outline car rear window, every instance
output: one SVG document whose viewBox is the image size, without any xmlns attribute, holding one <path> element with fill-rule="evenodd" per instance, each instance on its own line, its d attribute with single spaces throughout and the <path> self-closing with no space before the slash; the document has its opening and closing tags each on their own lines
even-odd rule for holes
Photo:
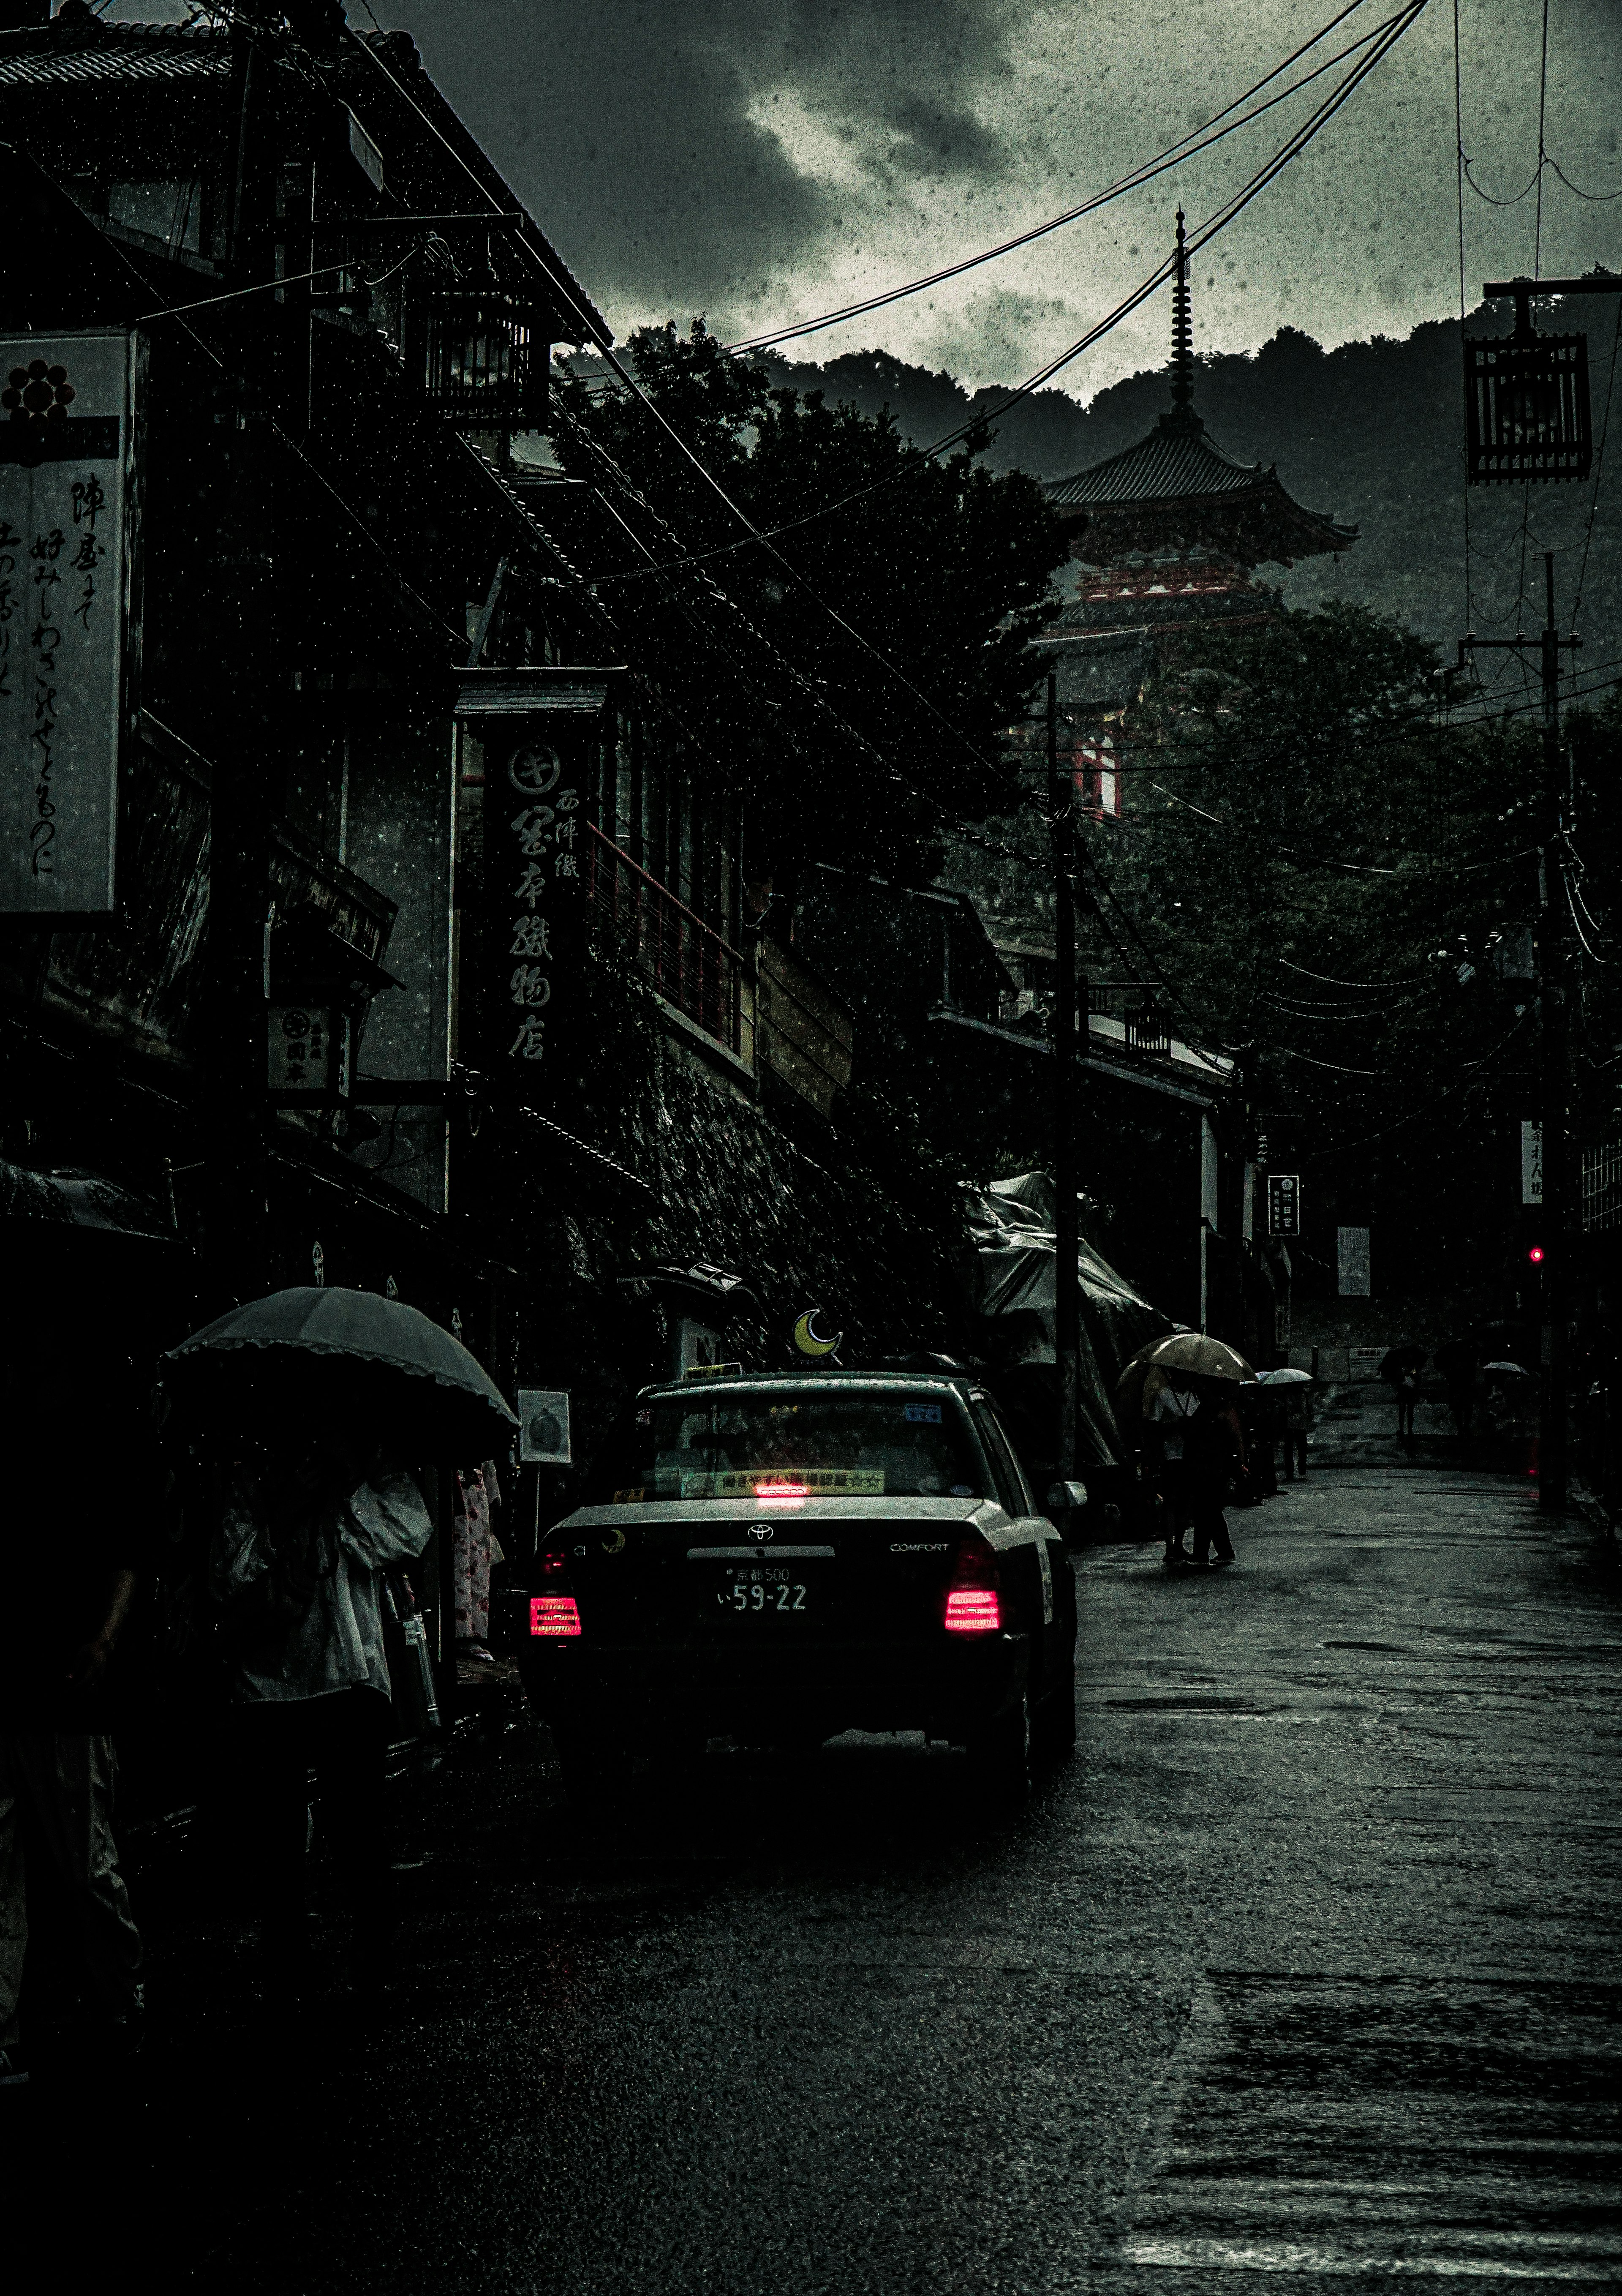
<svg viewBox="0 0 1622 2296">
<path fill-rule="evenodd" d="M 770 1496 L 980 1496 L 987 1477 L 961 1406 L 953 1394 L 817 1390 L 807 1384 L 794 1390 L 659 1398 L 639 1405 L 594 1476 L 594 1502 Z"/>
</svg>

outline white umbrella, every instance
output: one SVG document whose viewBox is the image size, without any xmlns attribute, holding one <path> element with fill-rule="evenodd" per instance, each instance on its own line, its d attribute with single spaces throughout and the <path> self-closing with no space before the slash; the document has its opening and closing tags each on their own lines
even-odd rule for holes
<svg viewBox="0 0 1622 2296">
<path fill-rule="evenodd" d="M 1257 1376 L 1259 1384 L 1277 1387 L 1314 1383 L 1314 1375 L 1309 1372 L 1295 1367 L 1282 1367 L 1260 1373 Z"/>
</svg>

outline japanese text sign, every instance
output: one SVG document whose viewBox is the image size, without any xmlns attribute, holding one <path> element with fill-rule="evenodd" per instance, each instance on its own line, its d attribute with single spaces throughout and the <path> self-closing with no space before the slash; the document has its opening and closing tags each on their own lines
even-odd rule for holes
<svg viewBox="0 0 1622 2296">
<path fill-rule="evenodd" d="M 128 464 L 132 398 L 132 338 L 122 332 L 0 338 L 0 913 L 45 917 L 106 913 L 112 908 L 118 761 L 124 692 Z"/>
<path fill-rule="evenodd" d="M 523 668 L 467 674 L 456 712 L 463 726 L 463 777 L 482 785 L 477 914 L 464 945 L 462 1031 L 473 1063 L 500 1097 L 539 1106 L 554 1097 L 553 1073 L 561 1057 L 559 1030 L 570 1025 L 585 951 L 585 906 L 590 873 L 590 801 L 605 726 L 606 681 Z"/>
<path fill-rule="evenodd" d="M 1298 1176 L 1269 1172 L 1267 1176 L 1267 1234 L 1274 1237 L 1293 1238 L 1300 1235 L 1300 1190 Z"/>
</svg>

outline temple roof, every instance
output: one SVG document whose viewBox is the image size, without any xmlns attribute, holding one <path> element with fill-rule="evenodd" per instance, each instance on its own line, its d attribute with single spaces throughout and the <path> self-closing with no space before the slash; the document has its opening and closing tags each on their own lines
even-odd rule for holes
<svg viewBox="0 0 1622 2296">
<path fill-rule="evenodd" d="M 1133 447 L 1069 479 L 1053 481 L 1044 491 L 1055 509 L 1083 508 L 1226 494 L 1254 488 L 1260 475 L 1259 466 L 1241 465 L 1215 445 L 1199 417 L 1178 408 L 1162 416 L 1156 429 Z"/>
<path fill-rule="evenodd" d="M 1200 542 L 1228 550 L 1243 562 L 1282 562 L 1346 549 L 1357 540 L 1358 530 L 1305 507 L 1291 498 L 1271 466 L 1241 464 L 1219 447 L 1190 406 L 1176 406 L 1136 445 L 1071 477 L 1049 482 L 1043 491 L 1062 522 L 1087 538 L 1082 554 L 1099 563 L 1127 551 L 1145 551 Z"/>
<path fill-rule="evenodd" d="M 1357 539 L 1358 530 L 1296 503 L 1278 479 L 1275 467 L 1241 464 L 1218 447 L 1192 407 L 1194 365 L 1183 215 L 1178 213 L 1173 310 L 1172 406 L 1137 444 L 1074 475 L 1045 483 L 1043 493 L 1065 526 L 1087 540 L 1080 554 L 1099 564 L 1126 553 L 1207 545 L 1251 565 L 1346 550 Z"/>
</svg>

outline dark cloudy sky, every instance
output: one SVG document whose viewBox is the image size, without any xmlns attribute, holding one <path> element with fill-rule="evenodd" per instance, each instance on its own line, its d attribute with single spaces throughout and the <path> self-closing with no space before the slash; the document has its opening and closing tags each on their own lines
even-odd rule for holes
<svg viewBox="0 0 1622 2296">
<path fill-rule="evenodd" d="M 645 318 L 702 312 L 730 335 L 821 310 L 971 251 L 1077 201 L 1218 109 L 1336 12 L 1334 0 L 372 0 L 384 23 L 411 29 L 430 70 L 621 331 Z M 1207 253 L 1196 306 L 1203 348 L 1252 348 L 1288 321 L 1327 341 L 1394 332 L 1457 308 L 1452 0 L 1431 0 L 1426 14 L 1307 154 Z M 1142 276 L 1166 244 L 1177 196 L 1198 219 L 1249 176 L 1312 99 L 1297 99 L 1204 160 L 967 281 L 813 340 L 807 356 L 876 344 L 977 382 L 1016 380 L 1070 340 Z M 1541 0 L 1462 0 L 1465 144 L 1483 190 L 1500 199 L 1520 193 L 1535 169 Z M 1622 87 L 1622 0 L 1551 0 L 1546 145 L 1583 192 L 1622 192 L 1616 111 Z M 1552 176 L 1544 181 L 1544 269 L 1622 264 L 1622 206 L 1581 201 Z M 1472 195 L 1466 209 L 1469 277 L 1532 267 L 1533 198 L 1500 210 Z M 1067 374 L 1083 398 L 1125 372 L 1164 359 L 1164 297 Z M 1397 0 L 1366 0 L 1321 54 L 1392 13 Z M 160 12 L 138 0 L 116 0 L 119 14 Z"/>
</svg>

